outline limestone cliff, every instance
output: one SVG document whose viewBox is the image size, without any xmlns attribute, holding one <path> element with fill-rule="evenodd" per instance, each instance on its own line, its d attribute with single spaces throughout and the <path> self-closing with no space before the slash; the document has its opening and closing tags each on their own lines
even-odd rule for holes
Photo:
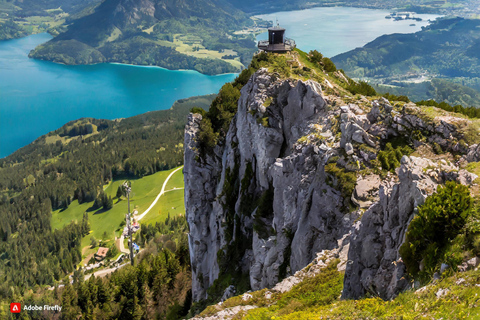
<svg viewBox="0 0 480 320">
<path fill-rule="evenodd" d="M 237 113 L 232 122 L 224 145 L 215 147 L 213 154 L 198 160 L 195 137 L 201 116 L 193 113 L 188 120 L 185 139 L 185 200 L 190 231 L 190 242 L 193 276 L 194 300 L 205 298 L 205 291 L 219 275 L 218 252 L 225 249 L 240 231 L 244 241 L 248 242 L 240 261 L 231 261 L 249 275 L 250 285 L 254 290 L 275 285 L 279 280 L 279 275 L 298 270 L 309 264 L 319 250 L 336 248 L 356 216 L 342 213 L 342 199 L 336 190 L 326 184 L 326 177 L 323 167 L 328 157 L 330 148 L 325 145 L 317 146 L 297 144 L 297 140 L 307 133 L 312 125 L 323 123 L 328 127 L 330 114 L 319 84 L 312 81 L 302 82 L 278 81 L 264 69 L 257 72 L 242 90 Z M 262 197 L 267 199 L 269 191 L 273 193 L 268 205 L 272 207 L 271 212 L 258 213 L 259 207 L 251 204 Z M 268 127 L 258 122 L 259 114 L 267 114 L 265 102 L 269 97 L 276 97 L 268 107 Z M 226 184 L 233 187 L 235 196 L 225 194 Z M 227 242 L 228 233 L 235 233 Z M 234 207 L 234 212 L 229 212 L 228 206 Z M 235 220 L 227 216 L 235 214 Z"/>
<path fill-rule="evenodd" d="M 313 73 L 312 80 L 301 74 L 296 79 L 265 68 L 260 68 L 242 88 L 237 110 L 223 139 L 207 152 L 201 152 L 200 137 L 202 114 L 190 114 L 185 132 L 185 201 L 187 218 L 190 228 L 189 241 L 192 267 L 193 297 L 195 301 L 207 298 L 207 291 L 217 278 L 222 290 L 230 285 L 241 286 L 242 279 L 254 290 L 273 286 L 286 277 L 305 267 L 323 250 L 336 250 L 342 261 L 338 269 L 346 270 L 343 297 L 356 299 L 369 291 L 389 300 L 409 284 L 398 251 L 410 220 L 427 195 L 435 191 L 437 185 L 449 179 L 469 184 L 477 177 L 441 157 L 432 157 L 432 145 L 438 145 L 442 150 L 468 153 L 468 145 L 463 141 L 464 133 L 460 129 L 471 125 L 467 120 L 439 113 L 432 117 L 416 105 L 403 103 L 392 105 L 388 100 L 361 96 L 350 97 L 340 84 L 349 81 L 339 72 L 326 76 Z M 403 156 L 400 168 L 389 170 L 381 167 L 378 155 L 388 141 L 402 139 L 415 150 L 414 156 Z M 292 58 L 302 67 L 294 52 Z M 476 150 L 471 146 L 470 151 L 472 158 Z"/>
</svg>

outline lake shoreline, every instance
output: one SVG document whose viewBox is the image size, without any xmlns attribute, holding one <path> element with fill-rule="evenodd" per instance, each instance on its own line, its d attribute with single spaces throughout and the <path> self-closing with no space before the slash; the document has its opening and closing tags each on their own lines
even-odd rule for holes
<svg viewBox="0 0 480 320">
<path fill-rule="evenodd" d="M 109 65 L 116 65 L 136 67 L 155 68 L 162 69 L 168 71 L 172 71 L 191 72 L 212 77 L 228 75 L 237 75 L 240 73 L 228 73 L 212 74 L 208 74 L 200 73 L 199 71 L 191 69 L 170 69 L 159 66 L 153 65 L 139 65 L 126 63 L 114 62 L 105 62 L 86 64 L 66 64 L 61 62 L 57 62 L 53 61 L 28 57 L 31 59 L 51 63 L 59 65 L 68 66 L 86 66 Z M 24 38 L 26 37 L 14 39 L 8 39 L 11 40 L 15 40 Z M 41 32 L 37 34 L 42 34 Z"/>
<path fill-rule="evenodd" d="M 153 68 L 157 68 L 169 71 L 193 72 L 196 73 L 209 76 L 212 77 L 228 75 L 239 75 L 239 73 L 230 73 L 210 74 L 204 74 L 192 69 L 168 69 L 163 67 L 152 65 L 140 65 L 124 63 L 114 62 L 105 62 L 105 64 L 120 65 L 135 67 Z M 101 64 L 103 63 L 98 63 Z"/>
</svg>

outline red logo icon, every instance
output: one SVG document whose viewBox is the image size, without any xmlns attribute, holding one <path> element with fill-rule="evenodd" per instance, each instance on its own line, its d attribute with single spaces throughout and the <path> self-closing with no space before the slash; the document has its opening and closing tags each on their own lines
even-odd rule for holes
<svg viewBox="0 0 480 320">
<path fill-rule="evenodd" d="M 11 313 L 20 313 L 21 309 L 21 304 L 19 303 L 11 303 L 10 305 L 10 309 Z"/>
</svg>

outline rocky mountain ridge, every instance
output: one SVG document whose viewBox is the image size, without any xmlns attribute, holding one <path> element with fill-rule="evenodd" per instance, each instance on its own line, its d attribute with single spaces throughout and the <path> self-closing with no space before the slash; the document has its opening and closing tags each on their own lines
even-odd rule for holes
<svg viewBox="0 0 480 320">
<path fill-rule="evenodd" d="M 427 108 L 404 102 L 391 102 L 384 98 L 348 94 L 341 84 L 351 82 L 339 71 L 323 74 L 310 70 L 299 54 L 295 52 L 286 58 L 295 74 L 288 76 L 270 67 L 258 69 L 240 91 L 237 111 L 223 140 L 207 153 L 200 153 L 200 137 L 204 115 L 190 114 L 185 132 L 185 194 L 186 214 L 190 229 L 189 240 L 193 278 L 193 300 L 206 300 L 212 287 L 235 285 L 239 294 L 246 287 L 256 290 L 273 287 L 285 277 L 305 267 L 323 250 L 339 250 L 341 258 L 340 266 L 345 269 L 343 298 L 360 298 L 369 292 L 389 300 L 410 285 L 398 249 L 403 242 L 407 227 L 417 208 L 441 184 L 448 180 L 470 185 L 478 177 L 462 168 L 469 159 L 477 148 L 468 145 L 478 139 L 477 121 L 431 107 Z"/>
</svg>

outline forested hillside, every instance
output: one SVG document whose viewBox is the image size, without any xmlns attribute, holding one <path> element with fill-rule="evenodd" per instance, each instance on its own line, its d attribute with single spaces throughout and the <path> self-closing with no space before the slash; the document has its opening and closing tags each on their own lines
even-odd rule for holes
<svg viewBox="0 0 480 320">
<path fill-rule="evenodd" d="M 136 259 L 136 265 L 123 267 L 107 278 L 97 278 L 93 276 L 86 281 L 82 271 L 74 273 L 73 283 L 65 286 L 57 286 L 52 291 L 45 288 L 37 287 L 26 292 L 22 295 L 17 292 L 7 301 L 0 304 L 0 318 L 5 319 L 13 319 L 12 315 L 8 310 L 10 300 L 18 302 L 23 305 L 58 305 L 62 307 L 61 313 L 52 311 L 39 311 L 21 312 L 23 319 L 80 319 L 121 319 L 137 320 L 142 319 L 166 319 L 175 320 L 187 314 L 191 304 L 191 282 L 187 235 L 187 224 L 183 216 L 179 218 L 169 218 L 163 223 L 159 223 L 142 227 L 135 241 L 145 248 Z"/>
<path fill-rule="evenodd" d="M 178 1 L 173 2 L 161 0 L 138 1 L 122 0 L 106 0 L 91 14 L 74 21 L 65 32 L 33 51 L 30 56 L 35 58 L 70 64 L 84 64 L 104 62 L 115 62 L 145 65 L 155 65 L 171 69 L 193 69 L 206 74 L 216 74 L 240 71 L 241 63 L 248 64 L 255 49 L 253 35 L 234 35 L 233 31 L 252 25 L 253 21 L 241 11 L 222 0 Z M 231 50 L 227 56 L 237 57 L 237 62 L 215 55 L 226 50 Z"/>
<path fill-rule="evenodd" d="M 4 40 L 18 38 L 22 37 L 27 35 L 27 33 L 23 28 L 13 21 L 13 19 L 10 19 L 0 23 L 0 40 Z"/>
<path fill-rule="evenodd" d="M 60 32 L 65 31 L 65 26 L 72 21 L 90 13 L 101 0 L 39 0 L 0 0 L 0 40 L 5 40 L 23 37 L 32 34 L 43 32 L 48 32 L 55 36 Z"/>
<path fill-rule="evenodd" d="M 111 121 L 107 120 L 85 119 L 70 122 L 54 132 L 41 137 L 31 144 L 0 160 L 0 218 L 2 222 L 0 229 L 0 280 L 0 299 L 10 299 L 37 285 L 50 285 L 74 270 L 75 265 L 81 261 L 80 241 L 89 231 L 87 217 L 78 223 L 73 222 L 61 230 L 52 232 L 50 220 L 52 209 L 65 208 L 76 198 L 80 203 L 92 201 L 99 195 L 103 185 L 120 175 L 134 177 L 139 177 L 163 170 L 175 167 L 183 163 L 183 133 L 185 120 L 190 109 L 196 105 L 207 109 L 214 95 L 187 99 L 179 101 L 169 110 L 151 112 L 130 118 Z"/>
</svg>

